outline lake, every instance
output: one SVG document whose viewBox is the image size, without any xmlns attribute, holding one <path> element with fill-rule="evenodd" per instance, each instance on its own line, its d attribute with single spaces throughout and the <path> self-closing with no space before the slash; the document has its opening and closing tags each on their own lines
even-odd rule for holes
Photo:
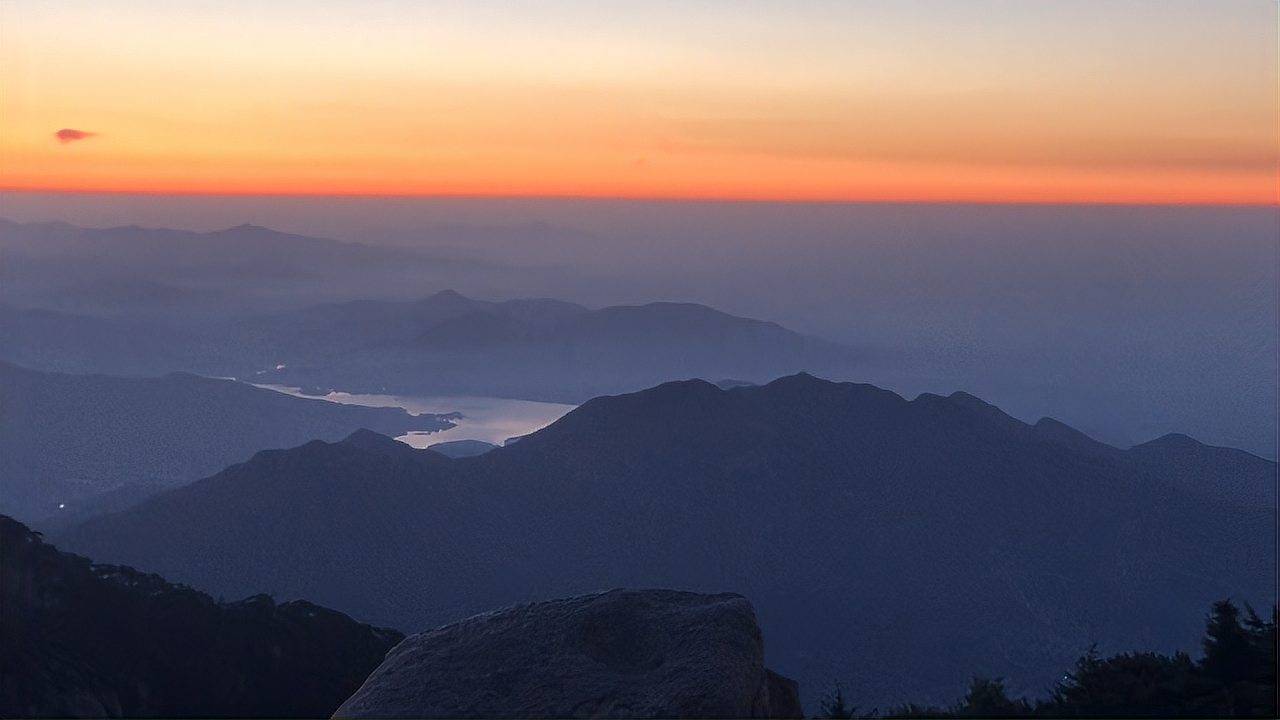
<svg viewBox="0 0 1280 720">
<path fill-rule="evenodd" d="M 423 397 L 335 392 L 322 396 L 304 395 L 299 388 L 276 385 L 263 384 L 256 386 L 295 396 L 325 400 L 336 403 L 374 407 L 399 407 L 414 415 L 426 413 L 437 414 L 460 413 L 461 417 L 455 421 L 455 427 L 435 432 L 411 432 L 396 439 L 420 450 L 436 443 L 460 440 L 476 440 L 501 445 L 509 438 L 527 434 L 547 426 L 575 408 L 576 405 L 502 398 L 467 396 L 439 396 Z"/>
</svg>

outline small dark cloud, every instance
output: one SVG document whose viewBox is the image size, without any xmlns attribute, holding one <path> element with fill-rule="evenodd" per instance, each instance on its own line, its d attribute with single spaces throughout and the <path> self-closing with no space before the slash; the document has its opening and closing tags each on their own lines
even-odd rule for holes
<svg viewBox="0 0 1280 720">
<path fill-rule="evenodd" d="M 56 131 L 55 136 L 60 142 L 64 144 L 89 138 L 95 136 L 96 133 L 74 129 L 66 128 Z"/>
</svg>

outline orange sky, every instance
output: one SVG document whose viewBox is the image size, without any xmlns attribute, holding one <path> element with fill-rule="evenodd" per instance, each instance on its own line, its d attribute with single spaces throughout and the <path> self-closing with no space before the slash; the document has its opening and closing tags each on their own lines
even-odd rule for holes
<svg viewBox="0 0 1280 720">
<path fill-rule="evenodd" d="M 1017 202 L 1275 203 L 1277 199 L 1276 5 L 1265 0 L 866 2 L 543 3 L 527 4 L 372 2 L 80 2 L 11 0 L 0 5 L 0 189 L 223 194 L 498 195 Z M 62 128 L 94 133 L 66 143 L 54 136 Z"/>
</svg>

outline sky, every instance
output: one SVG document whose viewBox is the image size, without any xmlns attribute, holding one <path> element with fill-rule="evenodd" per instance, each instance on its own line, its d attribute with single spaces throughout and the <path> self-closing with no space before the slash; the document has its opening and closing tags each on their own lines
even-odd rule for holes
<svg viewBox="0 0 1280 720">
<path fill-rule="evenodd" d="M 239 195 L 494 196 L 1033 203 L 1271 204 L 1277 202 L 1276 3 L 1271 0 L 951 0 L 605 3 L 563 0 L 533 3 L 294 0 L 259 2 L 3 0 L 0 4 L 0 190 Z"/>
</svg>

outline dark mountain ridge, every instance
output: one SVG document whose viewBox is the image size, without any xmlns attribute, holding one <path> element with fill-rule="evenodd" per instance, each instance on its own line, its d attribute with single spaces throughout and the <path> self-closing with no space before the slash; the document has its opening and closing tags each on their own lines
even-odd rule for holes
<svg viewBox="0 0 1280 720">
<path fill-rule="evenodd" d="M 884 707 L 908 699 L 940 702 L 960 694 L 972 673 L 1007 677 L 1013 692 L 1041 693 L 1094 641 L 1107 650 L 1189 648 L 1200 635 L 1195 619 L 1210 602 L 1228 595 L 1264 606 L 1275 599 L 1275 505 L 1250 505 L 1197 487 L 1226 478 L 1246 487 L 1276 464 L 1246 455 L 1240 467 L 1218 465 L 1212 448 L 1191 487 L 1167 474 L 1168 456 L 1156 449 L 1100 449 L 1048 422 L 1028 426 L 965 394 L 906 399 L 874 386 L 829 382 L 801 374 L 756 387 L 719 388 L 703 381 L 670 382 L 640 393 L 593 399 L 541 431 L 477 457 L 450 459 L 362 431 L 341 442 L 262 452 L 243 464 L 118 514 L 97 518 L 57 536 L 71 548 L 232 594 L 263 592 L 316 599 L 366 620 L 417 631 L 493 607 L 619 586 L 660 586 L 736 592 L 752 597 L 770 644 L 770 665 L 812 689 L 856 681 L 859 700 Z"/>
<path fill-rule="evenodd" d="M 39 372 L 0 361 L 0 510 L 33 522 L 46 519 L 64 522 L 104 508 L 104 499 L 128 503 L 157 490 L 204 477 L 267 447 L 290 447 L 314 438 L 336 440 L 363 426 L 396 436 L 412 430 L 431 431 L 453 426 L 446 418 L 434 415 L 413 416 L 398 408 L 367 408 L 294 397 L 228 380 L 178 373 L 156 378 L 128 378 Z"/>
<path fill-rule="evenodd" d="M 338 612 L 302 600 L 278 604 L 263 594 L 228 603 L 127 567 L 91 563 L 87 558 L 60 552 L 22 524 L 0 514 L 0 716 L 17 717 L 328 717 L 362 682 L 404 636 L 395 631 L 363 625 Z"/>
</svg>

